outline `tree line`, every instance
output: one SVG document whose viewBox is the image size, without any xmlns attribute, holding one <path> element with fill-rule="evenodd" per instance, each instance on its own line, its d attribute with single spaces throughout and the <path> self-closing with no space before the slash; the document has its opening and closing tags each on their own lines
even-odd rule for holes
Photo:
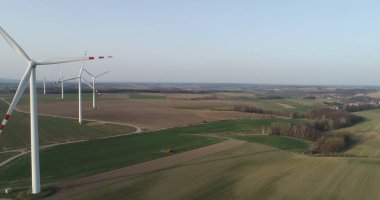
<svg viewBox="0 0 380 200">
<path fill-rule="evenodd" d="M 312 153 L 325 153 L 338 152 L 348 147 L 353 142 L 353 138 L 349 132 L 334 132 L 334 130 L 354 125 L 364 120 L 364 118 L 341 110 L 337 110 L 326 108 L 321 108 L 308 111 L 304 115 L 307 120 L 301 120 L 295 123 L 276 122 L 267 127 L 263 127 L 262 132 L 263 134 L 284 136 L 298 138 L 308 140 L 313 142 Z"/>
</svg>

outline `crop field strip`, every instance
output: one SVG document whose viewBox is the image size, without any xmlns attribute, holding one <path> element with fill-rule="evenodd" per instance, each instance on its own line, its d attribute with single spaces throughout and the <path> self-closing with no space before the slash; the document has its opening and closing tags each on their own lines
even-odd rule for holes
<svg viewBox="0 0 380 200">
<path fill-rule="evenodd" d="M 100 124 L 92 122 L 83 125 L 79 125 L 75 119 L 66 119 L 43 116 L 39 116 L 40 130 L 40 144 L 44 145 L 77 140 L 95 138 L 106 136 L 117 135 L 134 132 L 136 129 L 132 127 L 120 125 L 108 124 Z M 29 127 L 29 114 L 19 112 L 15 111 L 12 116 L 12 120 L 8 124 L 7 130 L 0 135 L 0 149 L 3 151 L 9 149 L 27 148 L 30 144 Z M 2 101 L 0 101 L 0 112 L 4 113 L 8 105 Z"/>
<path fill-rule="evenodd" d="M 157 95 L 141 94 L 135 93 L 133 94 L 129 94 L 129 98 L 132 99 L 166 99 L 166 96 L 162 95 Z"/>
<path fill-rule="evenodd" d="M 157 100 L 153 99 L 129 99 L 127 94 L 105 94 L 96 102 L 100 109 L 88 109 L 84 110 L 84 116 L 88 119 L 125 123 L 137 126 L 145 130 L 150 130 L 155 129 L 166 128 L 191 124 L 201 123 L 205 121 L 216 121 L 226 119 L 236 119 L 258 117 L 263 117 L 261 116 L 255 116 L 251 113 L 247 113 L 228 111 L 200 110 L 176 109 L 171 107 L 176 106 L 189 105 L 201 103 L 201 104 L 208 105 L 215 103 L 215 101 L 199 101 L 185 100 L 163 99 Z M 39 112 L 46 114 L 73 117 L 77 117 L 77 102 L 73 101 L 57 101 L 39 104 Z M 22 104 L 18 107 L 23 110 L 29 110 L 29 104 Z M 85 101 L 84 103 L 89 103 L 89 101 Z"/>
<path fill-rule="evenodd" d="M 41 150 L 41 165 L 43 177 L 50 177 L 43 181 L 54 181 L 85 176 L 94 174 L 118 168 L 169 155 L 165 149 L 173 149 L 174 153 L 178 153 L 223 141 L 225 139 L 206 136 L 211 133 L 220 134 L 243 133 L 248 132 L 257 133 L 261 131 L 261 127 L 276 121 L 287 121 L 283 119 L 260 119 L 258 120 L 238 120 L 214 122 L 206 124 L 196 125 L 159 131 L 143 134 L 138 134 L 98 140 L 92 140 L 84 142 L 62 145 Z M 0 168 L 0 183 L 5 182 L 16 185 L 23 185 L 27 180 L 29 173 L 28 169 L 29 163 L 29 155 L 24 155 L 4 167 Z M 78 162 L 77 165 L 84 167 L 71 168 L 74 162 Z M 83 160 L 88 161 L 92 165 L 83 165 Z M 17 182 L 12 183 L 12 181 L 16 176 Z M 75 159 L 63 159 L 68 158 L 75 157 Z"/>
<path fill-rule="evenodd" d="M 379 183 L 380 173 L 378 169 L 380 163 L 376 164 L 367 159 L 362 160 L 353 158 L 331 157 L 311 157 L 279 150 L 268 146 L 252 143 L 248 143 L 237 148 L 198 159 L 182 164 L 176 167 L 123 180 L 105 187 L 79 194 L 71 199 L 101 199 L 106 197 L 111 198 L 152 199 L 159 194 L 161 199 L 195 199 L 199 198 L 216 199 L 313 199 L 319 198 L 326 199 L 377 199 L 380 193 L 376 185 Z M 171 188 L 178 188 L 174 192 Z"/>
</svg>

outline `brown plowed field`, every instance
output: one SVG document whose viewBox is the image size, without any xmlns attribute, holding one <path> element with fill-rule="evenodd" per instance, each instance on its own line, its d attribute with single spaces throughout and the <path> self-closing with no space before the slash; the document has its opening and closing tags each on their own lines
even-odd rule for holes
<svg viewBox="0 0 380 200">
<path fill-rule="evenodd" d="M 90 119 L 126 123 L 139 127 L 145 130 L 157 129 L 199 123 L 206 121 L 212 121 L 228 119 L 261 117 L 260 116 L 251 114 L 231 111 L 218 111 L 206 109 L 178 109 L 174 107 L 189 106 L 231 106 L 243 102 L 227 100 L 193 100 L 171 99 L 129 99 L 127 94 L 104 94 L 96 101 L 99 108 L 94 110 L 90 109 L 92 101 L 83 101 L 84 112 L 83 115 L 85 119 Z M 72 117 L 77 117 L 77 101 L 59 101 L 39 104 L 39 113 Z M 24 104 L 19 106 L 22 110 L 28 110 L 29 105 Z"/>
</svg>

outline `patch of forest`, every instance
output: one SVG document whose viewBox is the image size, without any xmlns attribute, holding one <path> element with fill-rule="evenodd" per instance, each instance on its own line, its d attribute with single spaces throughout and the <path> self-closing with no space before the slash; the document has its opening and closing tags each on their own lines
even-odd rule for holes
<svg viewBox="0 0 380 200">
<path fill-rule="evenodd" d="M 345 111 L 327 108 L 323 108 L 319 109 L 314 109 L 304 113 L 304 116 L 307 120 L 297 123 L 277 122 L 273 123 L 269 126 L 263 127 L 262 134 L 285 136 L 298 138 L 314 142 L 313 143 L 310 153 L 330 153 L 339 152 L 347 148 L 355 142 L 350 132 L 346 131 L 336 131 L 336 130 L 354 125 L 363 121 L 364 121 L 364 118 Z"/>
</svg>

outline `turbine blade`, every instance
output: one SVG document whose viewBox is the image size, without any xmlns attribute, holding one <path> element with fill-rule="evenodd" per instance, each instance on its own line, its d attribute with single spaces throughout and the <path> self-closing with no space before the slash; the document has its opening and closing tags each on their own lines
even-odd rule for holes
<svg viewBox="0 0 380 200">
<path fill-rule="evenodd" d="M 104 75 L 110 72 L 111 71 L 107 71 L 105 72 L 100 74 L 94 77 L 96 78 Z"/>
<path fill-rule="evenodd" d="M 27 54 L 25 52 L 11 37 L 0 25 L 0 33 L 2 36 L 7 42 L 17 53 L 18 54 L 24 58 L 29 61 L 31 61 L 31 60 Z"/>
<path fill-rule="evenodd" d="M 85 62 L 86 61 L 83 61 L 81 66 L 80 67 L 79 75 L 77 76 L 81 77 Z M 86 50 L 84 55 L 86 58 L 87 55 L 87 51 L 89 50 Z"/>
<path fill-rule="evenodd" d="M 59 71 L 60 79 L 58 80 L 62 80 L 63 79 L 63 75 L 60 69 L 60 67 L 61 66 L 57 65 L 58 73 Z"/>
<path fill-rule="evenodd" d="M 81 77 L 82 76 L 83 68 L 84 64 L 83 63 L 80 67 L 80 71 L 79 72 L 78 77 Z"/>
<path fill-rule="evenodd" d="M 23 76 L 19 84 L 14 97 L 5 115 L 1 125 L 0 126 L 0 133 L 3 131 L 15 108 L 17 104 L 25 90 L 25 89 L 28 84 L 28 80 L 29 80 L 32 68 L 28 66 L 28 67 Z"/>
<path fill-rule="evenodd" d="M 92 90 L 93 88 L 93 87 L 89 81 L 84 78 L 81 78 L 85 81 L 83 82 L 86 83 Z"/>
<path fill-rule="evenodd" d="M 101 59 L 105 58 L 104 56 L 100 56 L 96 57 L 92 56 L 89 57 L 86 56 L 84 57 L 65 58 L 57 58 L 42 60 L 36 62 L 38 66 L 39 65 L 45 65 L 56 64 L 63 63 L 74 62 L 90 60 Z M 107 58 L 112 58 L 112 56 L 108 56 Z"/>
<path fill-rule="evenodd" d="M 68 81 L 78 79 L 80 77 L 74 77 L 72 78 L 62 80 L 64 81 Z"/>
<path fill-rule="evenodd" d="M 84 68 L 83 69 L 86 73 L 92 77 L 94 77 L 94 75 L 89 72 L 89 71 Z"/>
<path fill-rule="evenodd" d="M 45 65 L 58 64 L 62 63 L 75 62 L 89 60 L 93 60 L 96 58 L 94 57 L 76 57 L 72 58 L 57 58 L 42 60 L 36 62 L 38 66 L 39 65 Z"/>
</svg>

